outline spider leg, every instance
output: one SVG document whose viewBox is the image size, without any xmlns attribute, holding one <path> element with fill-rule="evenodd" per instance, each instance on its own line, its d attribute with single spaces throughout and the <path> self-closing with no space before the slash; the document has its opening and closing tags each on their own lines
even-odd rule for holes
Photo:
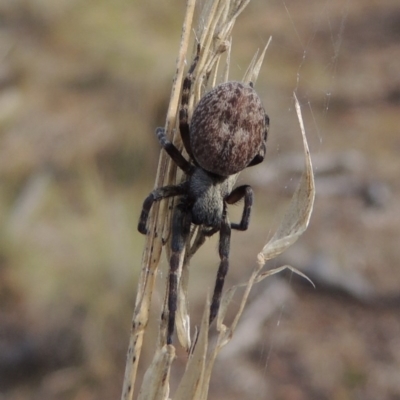
<svg viewBox="0 0 400 400">
<path fill-rule="evenodd" d="M 218 269 L 216 281 L 212 300 L 210 310 L 210 325 L 218 313 L 225 278 L 228 271 L 229 265 L 230 240 L 231 234 L 231 226 L 228 218 L 226 214 L 226 210 L 224 210 L 224 214 L 221 225 L 220 229 L 219 252 L 220 260 L 220 264 Z"/>
<path fill-rule="evenodd" d="M 256 165 L 262 162 L 264 159 L 266 152 L 266 143 L 268 134 L 269 126 L 269 119 L 268 115 L 265 115 L 265 126 L 263 142 L 261 147 L 258 153 L 248 165 L 249 166 L 247 167 Z"/>
<path fill-rule="evenodd" d="M 229 194 L 225 200 L 229 204 L 233 204 L 244 198 L 244 207 L 242 216 L 241 220 L 239 224 L 235 223 L 231 223 L 231 228 L 237 230 L 244 231 L 248 229 L 249 221 L 250 219 L 251 209 L 253 202 L 253 191 L 250 185 L 244 185 L 236 188 Z"/>
<path fill-rule="evenodd" d="M 146 226 L 150 210 L 152 206 L 155 201 L 159 201 L 163 199 L 171 197 L 186 194 L 188 186 L 188 182 L 184 182 L 183 184 L 177 185 L 166 186 L 153 190 L 144 201 L 141 214 L 139 220 L 138 227 L 138 231 L 143 234 L 147 234 L 147 230 Z"/>
<path fill-rule="evenodd" d="M 195 57 L 190 67 L 183 83 L 181 100 L 181 104 L 179 112 L 179 127 L 182 140 L 185 148 L 187 152 L 191 159 L 194 159 L 192 153 L 190 143 L 190 138 L 188 118 L 188 106 L 191 87 L 193 80 L 193 73 L 195 69 L 199 59 L 200 51 L 200 43 L 197 46 L 197 52 Z"/>
<path fill-rule="evenodd" d="M 175 146 L 167 137 L 165 133 L 165 129 L 160 127 L 156 129 L 156 134 L 160 143 L 163 148 L 171 158 L 177 165 L 180 168 L 188 175 L 192 174 L 195 168 L 186 160 Z"/>
<path fill-rule="evenodd" d="M 170 261 L 168 295 L 168 316 L 167 339 L 167 344 L 171 344 L 175 325 L 175 316 L 177 308 L 178 279 L 177 277 L 181 255 L 186 243 L 186 241 L 190 233 L 191 219 L 191 213 L 181 202 L 175 209 L 173 217 L 172 226 L 171 252 Z"/>
</svg>

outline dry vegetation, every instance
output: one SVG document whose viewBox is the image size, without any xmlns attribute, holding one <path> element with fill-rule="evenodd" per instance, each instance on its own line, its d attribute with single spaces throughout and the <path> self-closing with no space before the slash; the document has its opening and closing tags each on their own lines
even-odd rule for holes
<svg viewBox="0 0 400 400">
<path fill-rule="evenodd" d="M 6 0 L 0 3 L 0 399 L 107 399 L 120 397 L 139 264 L 144 240 L 135 230 L 142 199 L 152 189 L 159 148 L 152 131 L 164 123 L 184 12 L 181 2 L 86 1 Z M 230 76 L 240 79 L 254 51 L 274 36 L 256 86 L 272 120 L 268 156 L 262 167 L 247 172 L 240 179 L 255 186 L 256 204 L 250 231 L 233 235 L 233 261 L 228 284 L 244 281 L 255 261 L 255 256 L 279 222 L 299 177 L 302 146 L 291 92 L 296 89 L 303 111 L 317 179 L 317 198 L 309 232 L 274 266 L 288 262 L 310 274 L 318 287 L 302 286 L 291 275 L 257 286 L 236 343 L 225 349 L 211 384 L 210 399 L 397 399 L 400 395 L 398 373 L 400 369 L 399 264 L 399 162 L 400 36 L 400 8 L 396 0 L 358 2 L 272 1 L 254 0 L 236 24 Z M 193 260 L 190 289 L 193 312 L 200 322 L 205 288 L 212 286 L 218 261 L 212 240 Z M 155 338 L 151 327 L 142 358 L 148 363 Z M 185 355 L 179 353 L 175 365 L 178 377 Z M 166 269 L 165 261 L 157 283 L 162 286 Z M 155 304 L 162 302 L 162 292 L 155 294 Z M 159 305 L 151 318 L 157 324 Z"/>
</svg>

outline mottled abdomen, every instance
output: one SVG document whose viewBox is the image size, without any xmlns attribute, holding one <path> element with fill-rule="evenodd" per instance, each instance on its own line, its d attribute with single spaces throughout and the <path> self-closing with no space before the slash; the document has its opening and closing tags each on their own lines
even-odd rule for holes
<svg viewBox="0 0 400 400">
<path fill-rule="evenodd" d="M 215 87 L 201 99 L 194 111 L 190 125 L 190 142 L 193 155 L 200 167 L 210 172 L 223 176 L 232 175 L 246 168 L 258 153 L 265 140 L 265 112 L 260 99 L 255 91 L 250 85 L 237 82 L 226 82 Z"/>
</svg>

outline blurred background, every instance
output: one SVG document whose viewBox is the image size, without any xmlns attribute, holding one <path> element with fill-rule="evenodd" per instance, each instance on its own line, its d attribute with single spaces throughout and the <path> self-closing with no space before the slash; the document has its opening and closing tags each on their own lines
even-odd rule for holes
<svg viewBox="0 0 400 400">
<path fill-rule="evenodd" d="M 143 199 L 153 188 L 159 151 L 153 129 L 164 124 L 184 13 L 184 1 L 74 0 L 0 0 L 0 399 L 100 399 L 120 398 L 131 321 L 144 238 L 135 231 Z M 256 87 L 272 121 L 265 163 L 242 173 L 239 182 L 252 184 L 256 198 L 250 230 L 233 234 L 232 261 L 226 286 L 246 280 L 258 254 L 279 223 L 303 169 L 302 143 L 292 95 L 295 90 L 301 103 L 316 176 L 317 196 L 310 228 L 297 244 L 269 267 L 290 263 L 313 279 L 317 289 L 288 273 L 256 285 L 233 344 L 222 353 L 211 384 L 210 399 L 364 399 L 400 399 L 400 205 L 399 201 L 400 142 L 400 5 L 398 0 L 330 1 L 254 0 L 238 20 L 234 29 L 231 77 L 240 80 L 256 50 L 272 38 Z M 215 241 L 209 241 L 192 261 L 190 298 L 194 325 L 200 320 L 206 289 L 213 287 L 218 261 Z M 154 313 L 142 356 L 143 366 L 151 359 L 167 267 L 164 259 L 159 278 L 159 291 L 154 294 Z M 184 365 L 185 354 L 177 354 L 175 384 Z M 232 215 L 240 216 L 241 206 L 233 208 Z"/>
</svg>

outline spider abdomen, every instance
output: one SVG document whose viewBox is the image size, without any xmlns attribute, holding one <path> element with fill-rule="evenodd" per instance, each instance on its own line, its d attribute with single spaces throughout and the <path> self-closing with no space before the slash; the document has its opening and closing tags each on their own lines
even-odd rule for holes
<svg viewBox="0 0 400 400">
<path fill-rule="evenodd" d="M 232 81 L 218 85 L 204 96 L 200 101 L 194 111 L 190 125 L 190 143 L 193 155 L 198 164 L 204 169 L 217 175 L 224 176 L 235 174 L 247 167 L 252 160 L 259 152 L 265 141 L 265 112 L 259 97 L 253 88 L 247 84 Z"/>
</svg>

